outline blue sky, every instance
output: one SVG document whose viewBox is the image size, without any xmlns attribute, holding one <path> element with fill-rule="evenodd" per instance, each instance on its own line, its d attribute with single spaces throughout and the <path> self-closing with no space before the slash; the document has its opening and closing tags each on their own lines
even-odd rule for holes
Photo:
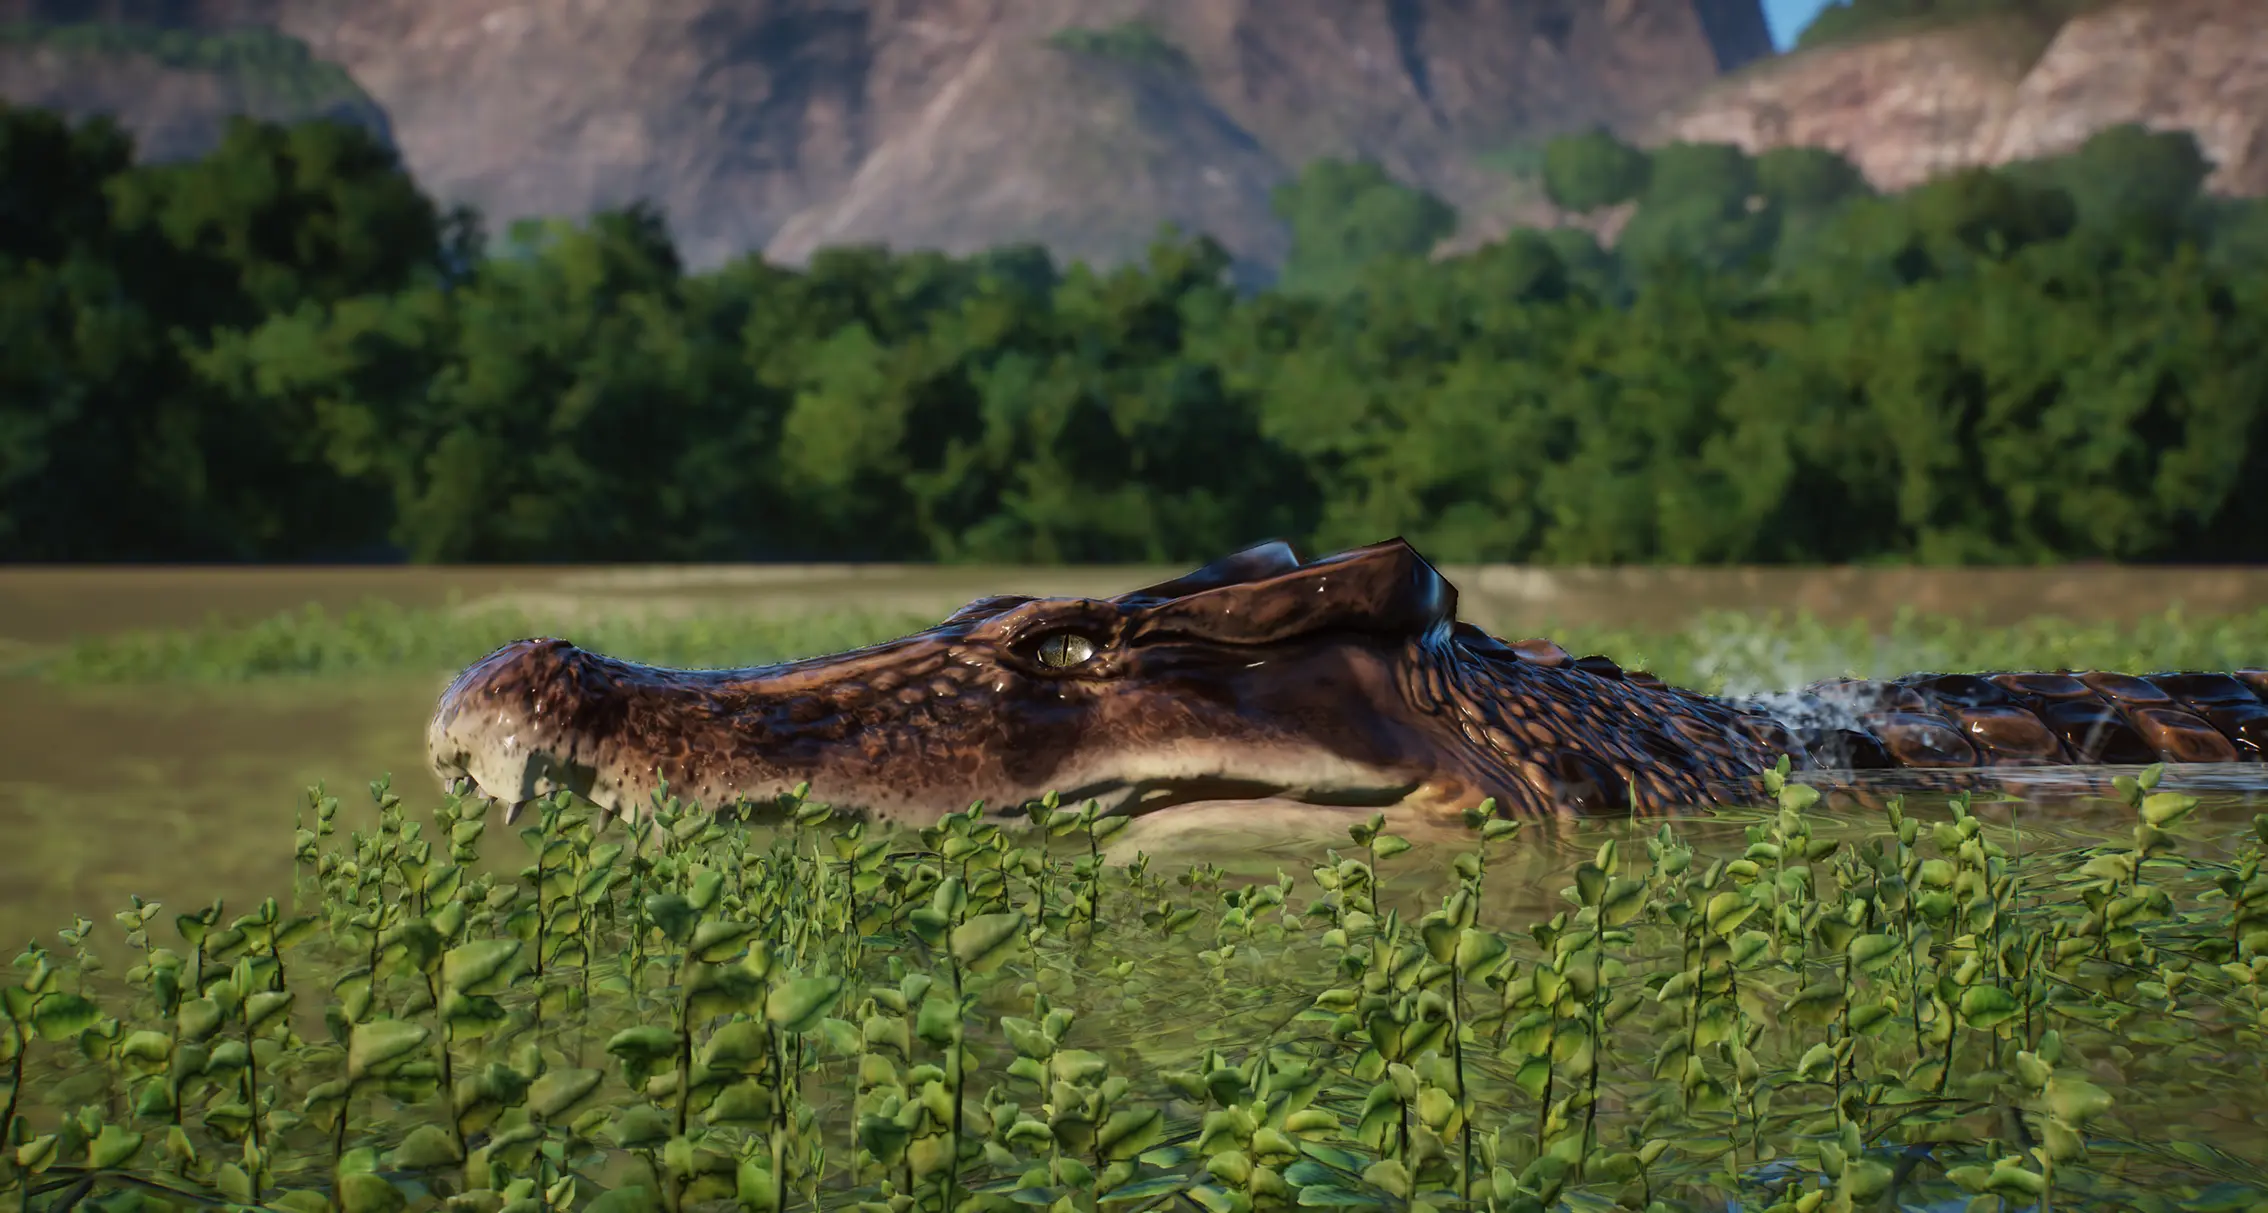
<svg viewBox="0 0 2268 1213">
<path fill-rule="evenodd" d="M 1764 0 L 1764 9 L 1776 45 L 1784 50 L 1792 43 L 1797 33 L 1827 4 L 1829 0 Z"/>
</svg>

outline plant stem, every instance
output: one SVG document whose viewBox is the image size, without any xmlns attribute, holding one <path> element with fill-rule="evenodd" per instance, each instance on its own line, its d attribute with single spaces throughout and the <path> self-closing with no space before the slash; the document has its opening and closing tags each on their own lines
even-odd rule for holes
<svg viewBox="0 0 2268 1213">
<path fill-rule="evenodd" d="M 1471 1203 L 1473 1143 L 1470 1119 L 1471 1109 L 1467 1098 L 1466 1069 L 1461 1037 L 1464 1024 L 1460 970 L 1452 963 L 1450 977 L 1452 993 L 1450 1022 L 1453 1066 L 1457 1090 L 1457 1103 L 1460 1114 L 1461 1162 L 1460 1177 L 1460 1197 L 1468 1208 Z"/>
</svg>

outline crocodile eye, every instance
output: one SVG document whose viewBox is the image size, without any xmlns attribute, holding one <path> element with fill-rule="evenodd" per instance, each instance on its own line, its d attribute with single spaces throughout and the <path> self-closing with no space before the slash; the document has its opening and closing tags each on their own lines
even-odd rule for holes
<svg viewBox="0 0 2268 1213">
<path fill-rule="evenodd" d="M 1042 666 L 1061 669 L 1078 666 L 1092 659 L 1098 650 L 1095 642 L 1086 636 L 1074 632 L 1060 631 L 1046 636 L 1037 647 L 1037 659 Z"/>
</svg>

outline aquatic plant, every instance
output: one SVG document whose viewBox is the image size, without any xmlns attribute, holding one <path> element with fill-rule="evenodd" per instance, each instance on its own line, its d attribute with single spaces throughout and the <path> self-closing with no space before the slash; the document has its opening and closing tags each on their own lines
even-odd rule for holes
<svg viewBox="0 0 2268 1213">
<path fill-rule="evenodd" d="M 370 829 L 349 829 L 337 798 L 312 788 L 295 841 L 299 887 L 233 918 L 217 903 L 172 913 L 136 898 L 103 926 L 83 917 L 19 955 L 0 993 L 0 1197 L 25 1210 L 257 1207 L 306 1213 L 841 1209 L 869 1213 L 1322 1208 L 1479 1209 L 2258 1208 L 2268 1201 L 2268 1147 L 2253 1105 L 2268 1054 L 2268 813 L 2240 831 L 2201 817 L 2151 769 L 2117 783 L 2134 825 L 2128 843 L 2055 850 L 2026 845 L 2020 805 L 1999 825 L 1963 797 L 1934 821 L 1893 802 L 1881 830 L 1861 840 L 1816 829 L 1814 790 L 1776 777 L 1737 854 L 1704 854 L 1672 824 L 1609 826 L 1548 920 L 1495 921 L 1489 876 L 1522 829 L 1475 805 L 1469 842 L 1445 855 L 1449 890 L 1428 906 L 1399 904 L 1379 876 L 1413 847 L 1372 818 L 1309 873 L 1236 883 L 1206 864 L 1167 877 L 1103 847 L 1124 821 L 1044 800 L 1001 818 L 980 804 L 916 832 L 846 825 L 799 794 L 762 808 L 761 829 L 661 795 L 632 823 L 561 796 L 537 802 L 508 840 L 478 800 L 447 796 L 417 821 L 383 780 L 371 784 Z"/>
</svg>

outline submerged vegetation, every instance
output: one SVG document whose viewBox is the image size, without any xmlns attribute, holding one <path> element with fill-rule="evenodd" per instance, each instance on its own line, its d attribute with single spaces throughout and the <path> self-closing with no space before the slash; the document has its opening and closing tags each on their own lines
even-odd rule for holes
<svg viewBox="0 0 2268 1213">
<path fill-rule="evenodd" d="M 1469 844 L 1439 861 L 1439 899 L 1407 906 L 1381 894 L 1382 876 L 1411 846 L 1368 822 L 1314 870 L 1250 883 L 1106 860 L 1102 845 L 1123 821 L 1041 802 L 1024 831 L 977 807 L 914 833 L 875 833 L 790 796 L 764 832 L 661 798 L 628 826 L 558 796 L 501 839 L 478 801 L 446 797 L 421 821 L 380 781 L 366 830 L 318 787 L 297 835 L 298 889 L 242 912 L 135 902 L 27 948 L 0 990 L 0 1193 L 24 1210 L 256 1207 L 298 1213 L 782 1210 L 1231 1213 L 1290 1208 L 1449 1210 L 2255 1209 L 2268 1206 L 2268 1137 L 2255 1096 L 2268 1071 L 2268 814 L 2243 828 L 2199 819 L 2194 798 L 2157 789 L 2155 768 L 2118 784 L 2133 823 L 2130 842 L 2062 851 L 2026 845 L 2019 815 L 1994 825 L 1959 798 L 1935 821 L 1897 806 L 1863 838 L 1814 830 L 1811 788 L 1782 784 L 1736 854 L 1699 853 L 1672 825 L 1608 824 L 1548 920 L 1507 922 L 1491 911 L 1490 872 L 1520 831 L 1477 805 Z"/>
<path fill-rule="evenodd" d="M 675 666 L 728 666 L 758 664 L 849 649 L 924 630 L 937 618 L 908 612 L 842 611 L 769 616 L 729 613 L 613 615 L 572 624 L 511 609 L 414 609 L 374 600 L 334 613 L 313 605 L 246 624 L 215 620 L 200 628 L 101 634 L 19 664 L 62 683 L 231 682 L 282 676 L 359 676 L 444 673 L 464 667 L 509 640 L 558 634 L 586 648 L 631 660 Z M 2212 670 L 2257 666 L 2268 652 L 2268 610 L 2221 618 L 2192 618 L 2176 610 L 2130 623 L 2078 623 L 2040 616 L 2009 625 L 1979 625 L 1955 617 L 1904 613 L 1880 631 L 1862 622 L 1832 624 L 1809 615 L 1711 613 L 1674 632 L 1575 624 L 1544 632 L 1574 653 L 1602 653 L 1628 668 L 1646 669 L 1674 683 L 1710 692 L 1782 691 L 1814 678 L 2009 669 Z"/>
</svg>

